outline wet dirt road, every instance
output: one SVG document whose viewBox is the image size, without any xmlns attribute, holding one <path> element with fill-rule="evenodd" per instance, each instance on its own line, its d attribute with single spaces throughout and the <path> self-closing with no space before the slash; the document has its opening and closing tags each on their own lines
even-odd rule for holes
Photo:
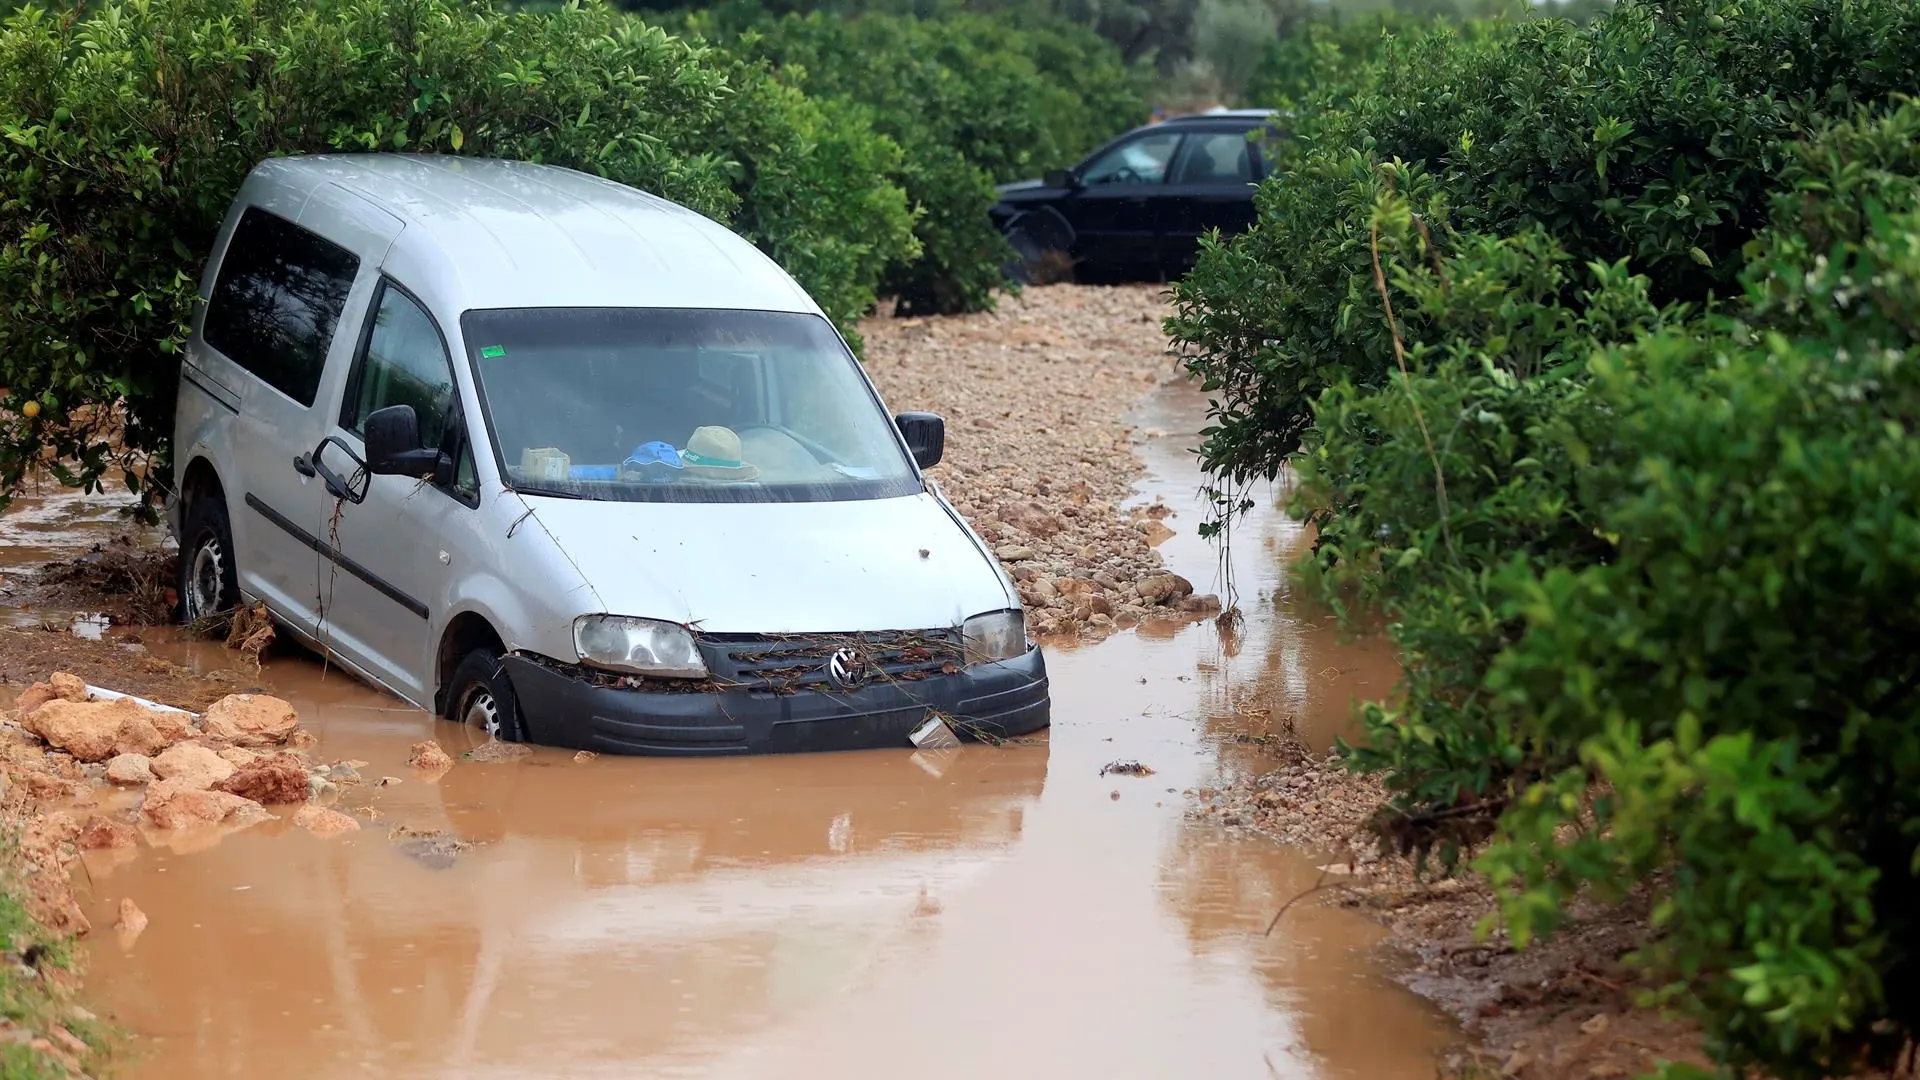
<svg viewBox="0 0 1920 1080">
<path fill-rule="evenodd" d="M 373 806 L 380 820 L 337 840 L 318 840 L 282 821 L 245 830 L 201 851 L 148 848 L 116 864 L 90 860 L 87 911 L 103 927 L 120 896 L 134 898 L 151 923 L 130 949 L 99 933 L 89 948 L 91 1004 L 137 1035 L 125 1074 L 134 1077 L 784 1077 L 1421 1078 L 1448 1031 L 1428 1008 L 1389 982 L 1368 949 L 1377 932 L 1357 914 L 1300 904 L 1269 939 L 1260 934 L 1278 905 L 1316 880 L 1315 858 L 1188 819 L 1183 791 L 1211 783 L 1246 750 L 1223 742 L 1291 715 L 1316 743 L 1342 728 L 1354 694 L 1384 692 L 1393 672 L 1380 649 L 1341 644 L 1329 623 L 1295 609 L 1279 580 L 1279 559 L 1301 536 L 1266 505 L 1235 536 L 1244 629 L 1228 643 L 1210 622 L 1121 633 L 1099 644 L 1051 648 L 1055 727 L 1043 745 L 705 761 L 595 758 L 543 751 L 520 763 L 461 763 L 432 783 L 406 769 L 407 744 L 431 734 L 457 756 L 472 740 L 304 658 L 270 660 L 259 680 L 297 706 L 324 759 L 363 759 L 365 776 L 402 782 L 345 788 L 338 806 Z M 1199 539 L 1187 438 L 1158 438 L 1143 447 L 1152 475 L 1142 491 L 1176 507 L 1167 561 L 1208 592 L 1216 555 Z M 1192 431 L 1193 400 L 1164 398 L 1142 426 Z M 1152 766 L 1154 776 L 1100 776 L 1103 764 L 1131 757 Z M 434 829 L 473 843 L 462 851 L 416 834 Z"/>
</svg>

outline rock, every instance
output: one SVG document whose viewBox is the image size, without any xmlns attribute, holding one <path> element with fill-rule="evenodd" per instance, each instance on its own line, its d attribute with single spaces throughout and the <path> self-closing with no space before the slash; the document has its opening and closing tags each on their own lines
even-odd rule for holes
<svg viewBox="0 0 1920 1080">
<path fill-rule="evenodd" d="M 180 743 L 167 749 L 151 761 L 152 772 L 163 780 L 178 780 L 182 788 L 206 789 L 234 774 L 235 767 L 212 750 L 194 743 Z"/>
<path fill-rule="evenodd" d="M 1035 578 L 1027 584 L 1032 603 L 1049 604 L 1059 596 L 1058 588 L 1053 580 L 1043 576 Z"/>
<path fill-rule="evenodd" d="M 150 786 L 142 811 L 143 819 L 154 828 L 164 830 L 219 824 L 230 819 L 255 820 L 266 811 L 258 804 L 231 793 L 185 786 L 182 777 L 160 781 Z"/>
<path fill-rule="evenodd" d="M 308 775 L 308 801 L 313 802 L 323 801 L 336 795 L 339 789 L 337 784 L 317 771 Z"/>
<path fill-rule="evenodd" d="M 72 840 L 76 848 L 83 851 L 131 848 L 136 846 L 137 838 L 132 828 L 124 823 L 102 815 L 95 814 L 89 817 L 78 829 Z"/>
<path fill-rule="evenodd" d="M 137 937 L 148 925 L 149 921 L 144 912 L 129 898 L 121 898 L 118 907 L 118 919 L 115 925 L 116 930 L 128 935 Z"/>
<path fill-rule="evenodd" d="M 1183 612 L 1199 615 L 1208 615 L 1217 614 L 1221 609 L 1221 602 L 1217 595 L 1210 594 L 1188 596 L 1178 601 L 1178 609 Z"/>
<path fill-rule="evenodd" d="M 294 823 L 320 838 L 331 838 L 347 832 L 356 831 L 360 828 L 359 822 L 350 816 L 325 807 L 308 805 L 294 815 Z"/>
<path fill-rule="evenodd" d="M 297 751 L 309 751 L 317 747 L 319 741 L 317 737 L 304 729 L 297 729 L 286 741 L 286 748 Z"/>
<path fill-rule="evenodd" d="M 1102 631 L 1108 631 L 1114 628 L 1115 624 L 1113 619 L 1107 614 L 1096 612 L 1085 621 L 1089 627 Z"/>
<path fill-rule="evenodd" d="M 256 694 L 234 694 L 222 699 L 208 709 L 203 722 L 204 734 L 244 747 L 268 746 L 285 742 L 298 729 L 298 717 L 290 703 L 276 697 Z"/>
<path fill-rule="evenodd" d="M 1037 553 L 1030 547 L 1015 545 L 1006 545 L 997 549 L 995 553 L 1003 562 L 1019 562 L 1031 560 L 1037 558 Z"/>
<path fill-rule="evenodd" d="M 260 759 L 263 755 L 255 751 L 240 747 L 228 746 L 217 751 L 218 755 L 238 770 L 243 768 Z"/>
<path fill-rule="evenodd" d="M 57 700 L 79 703 L 87 701 L 88 695 L 84 681 L 68 673 L 55 673 L 48 681 L 35 683 L 20 695 L 15 704 L 16 714 L 23 718 L 49 702 Z"/>
<path fill-rule="evenodd" d="M 152 710 L 141 709 L 139 715 L 128 715 L 121 721 L 114 743 L 114 750 L 119 755 L 135 755 L 147 758 L 172 744 L 159 730 L 150 717 Z"/>
<path fill-rule="evenodd" d="M 1192 585 L 1185 578 L 1169 573 L 1157 573 L 1142 578 L 1138 583 L 1139 596 L 1146 603 L 1157 606 L 1177 603 L 1192 594 Z"/>
<path fill-rule="evenodd" d="M 454 761 L 435 740 L 425 740 L 411 745 L 408 766 L 421 771 L 438 773 L 453 768 Z"/>
<path fill-rule="evenodd" d="M 1114 611 L 1114 606 L 1111 600 L 1103 595 L 1095 595 L 1089 599 L 1088 605 L 1093 616 L 1111 616 Z"/>
<path fill-rule="evenodd" d="M 65 698 L 57 698 L 45 703 L 23 718 L 21 727 L 45 740 L 49 745 L 65 751 L 81 762 L 102 762 L 116 754 L 122 725 L 130 719 L 142 718 L 151 711 L 127 699 L 96 702 L 75 702 Z"/>
<path fill-rule="evenodd" d="M 127 786 L 135 786 L 150 783 L 156 778 L 152 771 L 150 759 L 144 754 L 123 752 L 110 759 L 106 765 L 106 779 L 112 783 Z"/>
<path fill-rule="evenodd" d="M 467 752 L 462 756 L 467 760 L 484 763 L 501 763 L 518 761 L 531 756 L 533 752 L 531 748 L 523 744 L 502 742 L 495 740 L 490 741 Z"/>
<path fill-rule="evenodd" d="M 247 764 L 213 785 L 214 790 L 230 793 L 263 805 L 279 805 L 305 802 L 310 794 L 309 779 L 306 767 L 290 754 L 276 754 Z"/>
</svg>

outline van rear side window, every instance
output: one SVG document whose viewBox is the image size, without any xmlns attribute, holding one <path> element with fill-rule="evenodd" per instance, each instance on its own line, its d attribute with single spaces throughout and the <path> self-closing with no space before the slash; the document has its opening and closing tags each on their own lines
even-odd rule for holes
<svg viewBox="0 0 1920 1080">
<path fill-rule="evenodd" d="M 204 320 L 202 336 L 207 344 L 303 406 L 313 405 L 333 334 L 359 267 L 356 255 L 293 223 L 256 207 L 245 210 L 225 253 Z"/>
</svg>

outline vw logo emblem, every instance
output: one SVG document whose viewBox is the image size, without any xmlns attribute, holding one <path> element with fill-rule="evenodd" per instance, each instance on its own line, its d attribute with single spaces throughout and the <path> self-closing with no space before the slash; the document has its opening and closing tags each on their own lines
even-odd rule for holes
<svg viewBox="0 0 1920 1080">
<path fill-rule="evenodd" d="M 841 648 L 833 653 L 827 666 L 827 672 L 831 680 L 838 686 L 844 689 L 852 689 L 857 687 L 864 681 L 866 664 L 858 652 L 851 648 Z"/>
</svg>

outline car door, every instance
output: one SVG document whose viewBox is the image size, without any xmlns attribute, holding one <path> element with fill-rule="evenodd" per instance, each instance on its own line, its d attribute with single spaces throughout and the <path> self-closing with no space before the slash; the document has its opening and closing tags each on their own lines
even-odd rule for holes
<svg viewBox="0 0 1920 1080">
<path fill-rule="evenodd" d="M 1255 218 L 1252 196 L 1258 177 L 1255 151 L 1244 128 L 1223 128 L 1190 132 L 1173 163 L 1164 196 L 1165 207 L 1161 215 L 1163 230 L 1160 247 L 1161 258 L 1170 273 L 1180 273 L 1191 267 L 1198 249 L 1199 237 L 1216 228 L 1228 236 L 1249 229 Z"/>
<path fill-rule="evenodd" d="M 296 628 L 309 628 L 318 620 L 315 537 L 326 509 L 321 487 L 299 463 L 318 439 L 324 422 L 315 407 L 344 314 L 363 265 L 359 255 L 294 222 L 286 205 L 247 205 L 232 230 L 202 318 L 200 368 L 240 397 L 228 491 L 238 580 L 245 594 L 258 598 Z"/>
<path fill-rule="evenodd" d="M 1158 238 L 1162 227 L 1157 217 L 1161 209 L 1157 196 L 1164 188 L 1168 168 L 1174 159 L 1182 137 L 1178 131 L 1147 131 L 1107 147 L 1076 170 L 1077 185 L 1059 206 L 1075 232 L 1074 256 L 1083 263 L 1105 268 L 1131 268 L 1158 262 Z"/>
<path fill-rule="evenodd" d="M 336 473 L 359 471 L 365 458 L 364 423 L 373 412 L 396 404 L 414 408 L 424 446 L 441 448 L 447 466 L 435 477 L 365 476 L 362 498 L 342 505 L 329 537 L 332 547 L 332 603 L 325 631 L 325 642 L 353 666 L 419 706 L 432 707 L 435 644 L 447 610 L 451 576 L 470 565 L 479 492 L 446 336 L 424 305 L 397 280 L 383 275 L 366 308 L 365 328 L 344 384 L 334 398 L 329 441 L 318 461 Z"/>
</svg>

